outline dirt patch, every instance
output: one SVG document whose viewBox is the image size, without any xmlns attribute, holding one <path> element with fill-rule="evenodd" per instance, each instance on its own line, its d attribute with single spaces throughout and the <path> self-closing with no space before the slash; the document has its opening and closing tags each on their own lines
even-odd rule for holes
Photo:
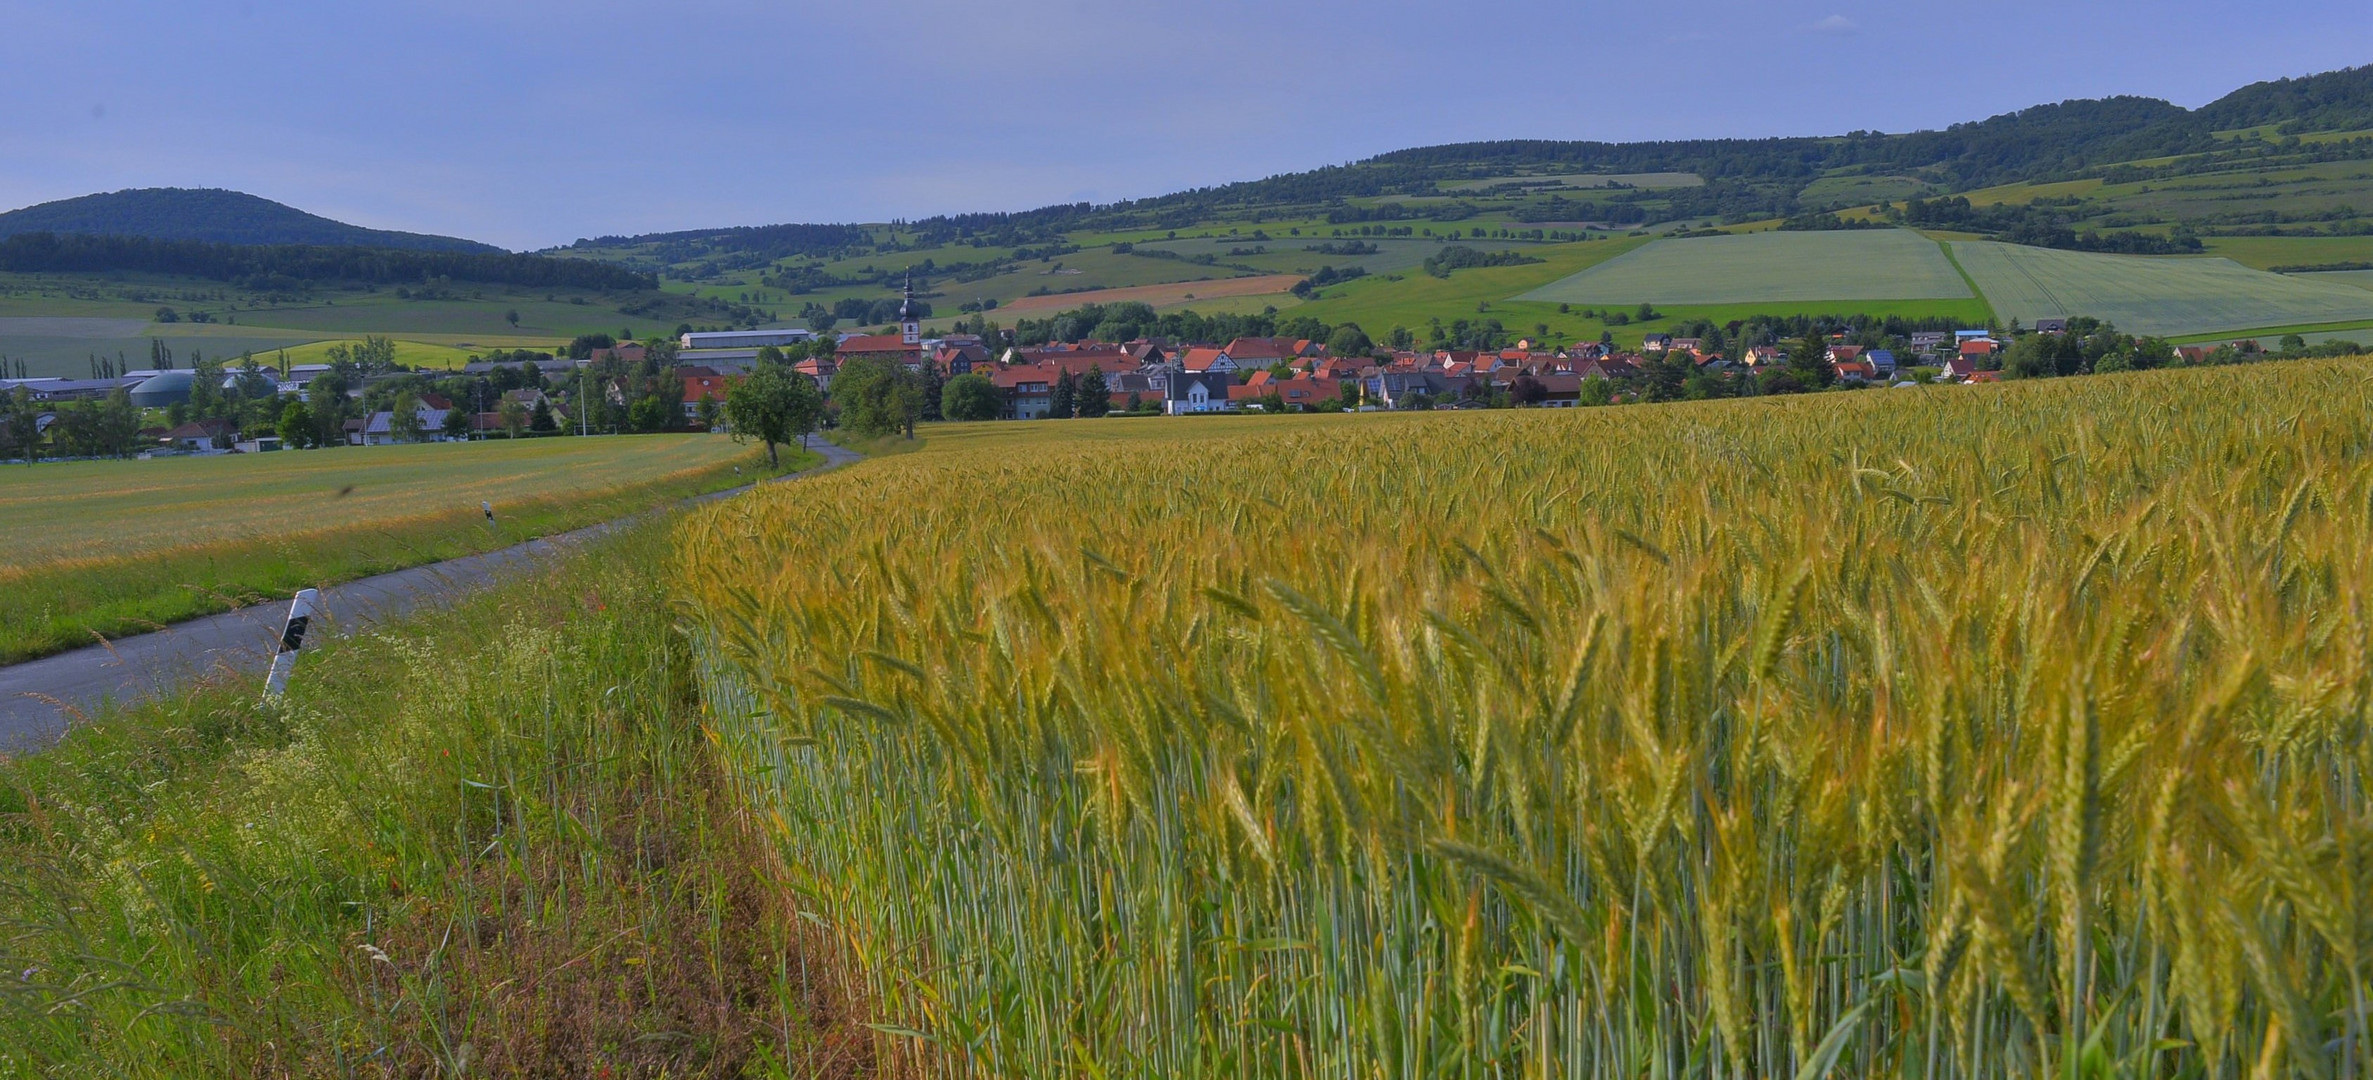
<svg viewBox="0 0 2373 1080">
<path fill-rule="evenodd" d="M 1288 293 L 1303 275 L 1279 274 L 1248 277 L 1105 289 L 1074 293 L 1024 297 L 1002 305 L 999 310 L 1026 312 L 1064 310 L 1091 303 L 1141 302 L 1156 307 L 1169 306 L 1201 299 Z"/>
</svg>

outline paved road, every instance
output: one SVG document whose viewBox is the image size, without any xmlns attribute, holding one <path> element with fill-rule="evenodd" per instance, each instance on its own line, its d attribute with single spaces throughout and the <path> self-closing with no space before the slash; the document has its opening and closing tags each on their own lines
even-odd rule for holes
<svg viewBox="0 0 2373 1080">
<path fill-rule="evenodd" d="M 39 751 L 62 736 L 70 723 L 108 703 L 125 704 L 153 698 L 197 675 L 224 668 L 254 676 L 259 687 L 288 608 L 285 602 L 272 602 L 179 623 L 162 630 L 0 668 L 0 755 Z M 315 632 L 345 634 L 401 616 L 425 604 L 452 598 L 624 524 L 610 522 L 489 552 L 322 588 Z M 819 439 L 813 447 L 827 458 L 825 464 L 793 476 L 807 476 L 857 460 L 860 456 Z M 749 489 L 744 487 L 686 499 L 688 505 L 724 498 Z"/>
</svg>

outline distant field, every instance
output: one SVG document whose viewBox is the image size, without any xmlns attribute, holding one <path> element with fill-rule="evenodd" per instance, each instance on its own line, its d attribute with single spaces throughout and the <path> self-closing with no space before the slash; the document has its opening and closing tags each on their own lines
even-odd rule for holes
<svg viewBox="0 0 2373 1080">
<path fill-rule="evenodd" d="M 737 483 L 731 465 L 758 466 L 756 452 L 719 435 L 655 435 L 338 449 L 143 461 L 85 461 L 0 468 L 0 662 L 131 632 L 230 606 L 230 597 L 285 596 L 296 588 L 435 561 L 617 516 L 666 500 Z M 488 527 L 478 507 L 482 499 L 495 505 L 499 525 Z"/>
<path fill-rule="evenodd" d="M 360 342 L 361 335 L 324 339 L 321 333 L 215 324 L 161 324 L 133 319 L 31 317 L 0 317 L 0 356 L 26 359 L 29 375 L 79 377 L 88 374 L 91 355 L 124 362 L 132 370 L 150 367 L 151 340 L 161 341 L 172 350 L 174 367 L 188 368 L 194 354 L 229 361 L 251 350 L 265 366 L 277 366 L 284 357 L 291 364 L 320 363 L 335 344 Z M 400 339 L 394 343 L 397 363 L 441 368 L 459 366 L 476 348 Z M 554 343 L 549 339 L 535 339 L 548 348 Z"/>
<path fill-rule="evenodd" d="M 1521 301 L 1602 304 L 1734 304 L 1773 301 L 1968 299 L 1971 292 L 1935 243 L 1907 230 L 1858 230 L 1830 232 L 1771 232 L 1732 236 L 1659 241 L 1517 297 Z"/>
<path fill-rule="evenodd" d="M 1001 306 L 998 311 L 1033 312 L 1066 310 L 1090 303 L 1103 304 L 1132 301 L 1159 307 L 1184 304 L 1203 299 L 1285 293 L 1301 279 L 1301 275 L 1285 274 L 1105 289 L 1085 292 L 1019 298 Z"/>
<path fill-rule="evenodd" d="M 1373 238 L 1288 235 L 1257 242 L 1238 238 L 1189 239 L 1152 241 L 1137 245 L 1139 250 L 1171 251 L 1186 257 L 1209 255 L 1221 262 L 1250 266 L 1273 272 L 1310 273 L 1325 265 L 1340 268 L 1358 267 L 1373 275 L 1418 269 L 1426 259 L 1453 243 L 1487 251 L 1525 250 L 1537 245 L 1512 241 L 1442 237 Z M 1305 250 L 1311 247 L 1356 244 L 1376 247 L 1375 253 L 1356 255 L 1330 254 Z M 1267 249 L 1262 254 L 1231 254 L 1249 249 Z"/>
<path fill-rule="evenodd" d="M 2303 280 L 2318 282 L 2343 284 L 2373 291 L 2373 270 L 2357 270 L 2295 275 Z"/>
<path fill-rule="evenodd" d="M 2262 270 L 2280 266 L 2320 265 L 2349 262 L 2373 262 L 2373 236 L 2320 237 L 2207 237 L 2202 240 L 2208 253 L 2229 258 L 2243 266 Z"/>
<path fill-rule="evenodd" d="M 397 364 L 436 369 L 458 368 L 471 356 L 485 350 L 401 339 L 392 341 Z M 284 348 L 277 348 L 268 353 L 258 350 L 258 360 L 269 366 L 277 366 L 284 358 L 290 365 L 326 363 L 330 349 L 343 345 L 351 347 L 362 342 L 360 337 L 315 341 Z M 553 343 L 545 342 L 545 348 L 553 348 Z"/>
<path fill-rule="evenodd" d="M 2123 256 L 2047 249 L 1985 241 L 1953 242 L 1954 256 L 1977 283 L 1999 316 L 2028 323 L 2043 317 L 2086 315 L 2109 319 L 2126 332 L 2170 336 L 2373 319 L 2373 294 L 2347 285 L 2254 271 L 2227 259 Z"/>
</svg>

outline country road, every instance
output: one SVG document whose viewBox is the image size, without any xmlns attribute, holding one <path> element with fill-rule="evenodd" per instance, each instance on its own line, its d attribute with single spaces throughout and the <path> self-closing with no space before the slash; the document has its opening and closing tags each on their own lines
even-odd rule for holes
<svg viewBox="0 0 2373 1080">
<path fill-rule="evenodd" d="M 289 605 L 279 600 L 179 623 L 163 629 L 0 668 L 0 755 L 33 753 L 55 742 L 74 723 L 106 704 L 126 704 L 161 696 L 192 677 L 222 668 L 254 676 L 259 687 Z M 342 635 L 402 616 L 423 604 L 454 598 L 636 518 L 630 517 L 483 553 L 321 588 L 316 632 Z M 811 447 L 826 457 L 824 464 L 779 479 L 810 476 L 860 459 L 860 455 L 819 439 Z M 694 505 L 748 491 L 751 485 L 686 499 L 682 505 Z"/>
</svg>

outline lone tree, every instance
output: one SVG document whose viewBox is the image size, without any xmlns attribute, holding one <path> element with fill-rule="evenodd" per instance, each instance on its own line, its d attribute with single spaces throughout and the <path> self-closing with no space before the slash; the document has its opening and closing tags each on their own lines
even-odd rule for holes
<svg viewBox="0 0 2373 1080">
<path fill-rule="evenodd" d="M 941 396 L 941 412 L 944 418 L 951 421 L 978 421 L 995 419 L 1002 413 L 1002 402 L 993 382 L 985 375 L 974 373 L 955 376 L 946 383 Z"/>
<path fill-rule="evenodd" d="M 761 364 L 728 391 L 725 410 L 737 442 L 756 438 L 766 446 L 770 467 L 779 467 L 778 445 L 789 442 L 795 437 L 802 439 L 814 429 L 822 411 L 822 396 L 811 379 L 777 364 Z"/>
</svg>

